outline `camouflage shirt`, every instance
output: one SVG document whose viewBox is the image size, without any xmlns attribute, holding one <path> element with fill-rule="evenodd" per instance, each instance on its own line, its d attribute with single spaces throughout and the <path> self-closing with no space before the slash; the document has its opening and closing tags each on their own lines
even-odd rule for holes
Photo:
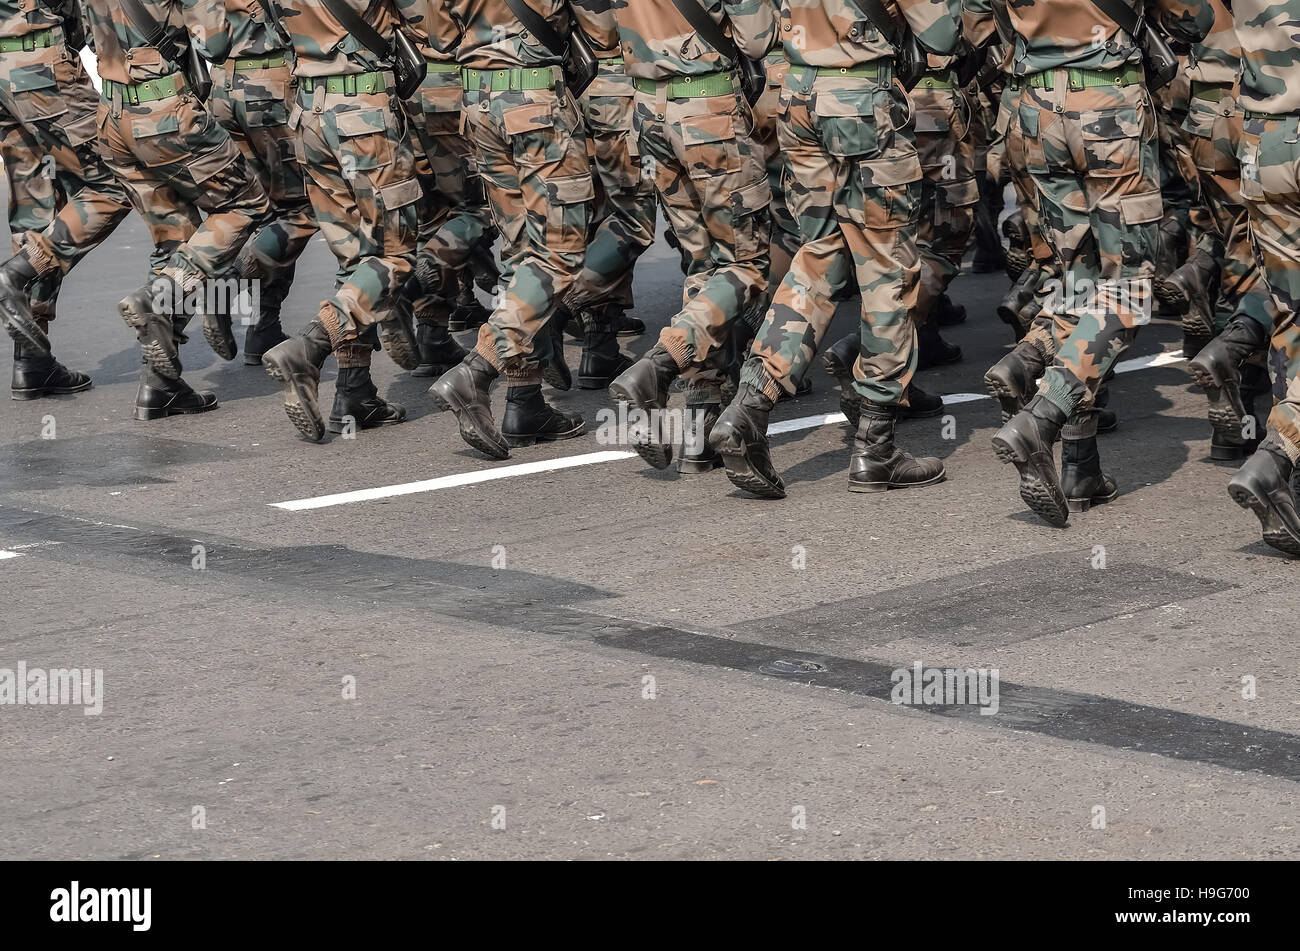
<svg viewBox="0 0 1300 951">
<path fill-rule="evenodd" d="M 226 39 L 216 46 L 227 49 L 227 57 L 233 58 L 262 56 L 286 49 L 286 44 L 281 41 L 275 29 L 268 24 L 264 8 L 255 0 L 223 0 L 226 19 L 223 25 Z M 213 57 L 213 61 L 219 63 L 225 60 Z"/>
<path fill-rule="evenodd" d="M 1241 68 L 1241 48 L 1237 40 L 1232 15 L 1221 0 L 1207 0 L 1207 5 L 1213 9 L 1214 21 L 1211 30 L 1203 41 L 1192 45 L 1189 58 L 1188 77 L 1195 81 L 1229 84 L 1234 82 Z"/>
<path fill-rule="evenodd" d="M 961 0 L 961 7 L 962 33 L 971 45 L 977 47 L 982 46 L 996 31 L 992 0 Z"/>
<path fill-rule="evenodd" d="M 135 27 L 124 6 L 117 0 L 85 0 L 84 6 L 97 57 L 97 70 L 101 78 L 121 83 L 136 83 L 176 73 L 181 65 L 164 59 L 158 50 L 147 45 L 145 38 Z M 206 58 L 218 62 L 224 61 L 230 54 L 230 34 L 227 29 L 226 12 L 222 0 L 141 0 L 143 6 L 180 48 L 184 49 L 191 36 L 200 53 Z"/>
<path fill-rule="evenodd" d="M 407 24 L 407 33 L 428 59 L 441 62 L 451 62 L 456 60 L 456 48 L 460 39 L 460 28 L 452 17 L 444 0 L 396 0 L 397 7 Z"/>
<path fill-rule="evenodd" d="M 1240 103 L 1249 111 L 1278 114 L 1300 113 L 1300 0 L 1234 0 L 1233 9 L 1237 39 L 1241 46 L 1243 63 Z"/>
<path fill-rule="evenodd" d="M 295 55 L 294 75 L 312 77 L 377 71 L 390 68 L 339 23 L 321 0 L 276 0 L 279 18 L 289 33 Z M 382 37 L 391 42 L 399 15 L 391 0 L 342 0 L 345 4 L 366 20 Z"/>
<path fill-rule="evenodd" d="M 35 0 L 0 0 L 0 37 L 15 37 L 61 25 L 62 20 L 46 3 Z"/>
<path fill-rule="evenodd" d="M 781 33 L 786 55 L 792 64 L 822 67 L 851 67 L 894 57 L 894 48 L 891 42 L 877 30 L 862 8 L 852 0 L 781 0 Z M 959 33 L 957 0 L 883 0 L 888 11 L 900 23 L 903 18 L 929 52 L 948 55 L 956 49 Z M 932 60 L 934 66 L 945 60 Z"/>
<path fill-rule="evenodd" d="M 515 16 L 505 0 L 444 0 L 452 15 L 464 31 L 456 57 L 463 66 L 479 69 L 506 69 L 537 66 L 555 66 L 561 64 L 561 56 L 552 52 L 526 29 Z M 528 0 L 529 6 L 548 21 L 563 37 L 569 33 L 571 14 L 567 0 Z"/>
<path fill-rule="evenodd" d="M 715 50 L 698 35 L 671 0 L 613 0 L 612 5 L 617 24 L 628 75 L 644 79 L 661 80 L 679 76 L 700 75 L 734 69 L 737 65 L 732 59 Z M 776 42 L 776 0 L 696 0 L 713 20 L 720 24 L 744 54 L 754 59 L 762 59 Z"/>
<path fill-rule="evenodd" d="M 612 13 L 612 0 L 569 0 L 575 17 L 588 39 L 597 57 L 601 59 L 615 58 L 622 55 L 617 23 Z"/>
<path fill-rule="evenodd" d="M 1061 68 L 1108 69 L 1141 63 L 1141 54 L 1132 38 L 1090 0 L 1005 0 L 1016 39 L 1010 69 L 1016 75 Z M 1133 0 L 1132 4 L 1140 13 L 1150 6 L 1164 29 L 1176 38 L 1194 42 L 1203 37 L 1213 24 L 1213 12 L 1203 0 Z"/>
</svg>

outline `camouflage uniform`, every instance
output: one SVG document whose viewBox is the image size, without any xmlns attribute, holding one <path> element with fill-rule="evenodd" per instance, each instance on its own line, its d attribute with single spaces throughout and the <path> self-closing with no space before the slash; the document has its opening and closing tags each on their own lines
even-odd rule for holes
<svg viewBox="0 0 1300 951">
<path fill-rule="evenodd" d="M 276 346 L 263 359 L 269 373 L 285 386 L 285 413 L 307 439 L 320 440 L 325 427 L 315 400 L 320 368 L 331 351 L 341 369 L 330 426 L 335 431 L 392 424 L 405 420 L 404 408 L 379 399 L 369 373 L 372 350 L 370 328 L 394 317 L 397 293 L 412 271 L 418 236 L 418 204 L 421 194 L 402 107 L 395 97 L 391 69 L 337 21 L 320 0 L 278 5 L 278 17 L 293 47 L 297 95 L 288 117 L 317 225 L 339 264 L 335 287 L 301 337 Z M 348 6 L 390 43 L 400 16 L 391 4 L 348 0 Z"/>
<path fill-rule="evenodd" d="M 15 306 L 29 314 L 43 333 L 55 315 L 55 301 L 63 276 L 122 221 L 131 208 L 125 195 L 95 149 L 97 98 L 76 49 L 65 44 L 63 16 L 80 16 L 76 9 L 64 10 L 49 2 L 36 3 L 1 0 L 0 5 L 0 151 L 9 187 L 9 225 L 15 253 L 25 272 L 15 280 Z M 29 356 L 15 351 L 15 370 Z M 25 299 L 23 285 L 30 285 L 30 302 Z M 14 392 L 33 389 L 16 383 Z"/>
<path fill-rule="evenodd" d="M 274 217 L 246 247 L 241 277 L 260 277 L 259 310 L 246 338 L 244 363 L 256 366 L 263 352 L 285 338 L 280 326 L 280 308 L 292 285 L 296 261 L 318 229 L 306 194 L 303 171 L 297 159 L 294 133 L 287 120 L 296 91 L 288 47 L 257 0 L 224 0 L 226 35 L 218 45 L 225 56 L 214 53 L 210 107 L 215 119 L 228 131 L 242 153 L 249 169 L 262 182 L 272 205 Z"/>
<path fill-rule="evenodd" d="M 215 398 L 194 394 L 178 382 L 181 369 L 177 348 L 188 314 L 177 314 L 177 302 L 190 302 L 195 294 L 207 295 L 209 282 L 230 272 L 243 245 L 271 212 L 263 184 L 253 175 L 234 141 L 193 93 L 177 63 L 170 62 L 137 31 L 122 5 L 108 0 L 89 0 L 85 3 L 104 89 L 98 115 L 99 151 L 145 221 L 157 249 L 169 255 L 154 267 L 161 278 L 124 299 L 119 310 L 141 340 L 147 366 L 137 401 L 138 418 L 214 408 Z M 181 49 L 195 41 L 204 56 L 220 60 L 226 55 L 225 8 L 218 0 L 145 0 L 144 7 Z M 219 329 L 210 307 L 203 307 L 204 331 L 215 350 Z"/>
<path fill-rule="evenodd" d="M 1241 163 L 1240 194 L 1248 210 L 1254 247 L 1275 309 L 1272 329 L 1270 367 L 1274 380 L 1275 403 L 1268 419 L 1268 433 L 1260 448 L 1230 482 L 1230 493 L 1238 503 L 1253 510 L 1260 520 L 1266 542 L 1294 556 L 1300 556 L 1300 520 L 1296 516 L 1295 501 L 1298 488 L 1295 465 L 1300 459 L 1300 329 L 1296 322 L 1300 303 L 1300 47 L 1295 38 L 1295 24 L 1300 21 L 1300 0 L 1235 0 L 1232 10 L 1243 63 L 1239 102 L 1245 113 L 1238 152 Z"/>
<path fill-rule="evenodd" d="M 770 297 L 783 280 L 802 242 L 798 226 L 787 202 L 786 189 L 789 167 L 779 141 L 778 126 L 782 88 L 791 67 L 781 47 L 769 53 L 766 62 L 767 88 L 753 109 L 756 124 L 755 139 L 763 149 L 772 199 L 770 210 L 772 225 L 768 279 L 768 295 L 758 316 L 760 321 L 770 301 Z"/>
<path fill-rule="evenodd" d="M 1143 82 L 1141 55 L 1134 41 L 1089 0 L 1034 0 L 1007 5 L 1016 40 L 1009 81 L 1019 90 L 1017 123 L 1037 196 L 1040 228 L 1062 277 L 1045 304 L 1057 350 L 1039 385 L 1039 395 L 994 436 L 995 452 L 1020 470 L 1022 499 L 1046 521 L 1064 525 L 1069 512 L 1115 497 L 1115 483 L 1101 472 L 1096 447 L 1098 388 L 1141 325 L 1150 321 L 1150 290 L 1162 207 L 1153 105 Z M 1164 28 L 1198 40 L 1209 30 L 1213 15 L 1207 6 L 1175 0 L 1158 0 L 1158 12 Z M 1056 472 L 1051 446 L 1064 437 L 1064 481 Z"/>
</svg>

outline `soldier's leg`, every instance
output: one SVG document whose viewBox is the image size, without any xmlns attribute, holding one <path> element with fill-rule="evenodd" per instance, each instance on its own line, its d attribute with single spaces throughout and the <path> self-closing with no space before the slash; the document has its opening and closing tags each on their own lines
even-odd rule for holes
<svg viewBox="0 0 1300 951">
<path fill-rule="evenodd" d="M 338 361 L 339 376 L 328 428 L 337 434 L 399 423 L 406 419 L 405 408 L 380 398 L 369 373 L 373 348 L 365 338 L 371 328 L 390 317 L 401 285 L 411 273 L 418 237 L 417 206 L 421 196 L 414 156 L 389 92 L 328 93 L 321 82 L 310 88 L 302 84 L 289 124 L 298 130 L 307 189 L 315 219 L 339 266 L 334 293 L 320 304 L 317 315 L 299 335 L 265 352 L 262 365 L 283 385 L 286 415 L 304 437 L 319 442 L 326 428 L 318 403 L 319 372 L 331 351 Z"/>
<path fill-rule="evenodd" d="M 638 91 L 636 116 L 643 162 L 653 161 L 656 187 L 663 200 L 670 224 L 683 248 L 691 250 L 691 269 L 684 284 L 683 305 L 649 353 L 610 385 L 614 398 L 646 413 L 666 407 L 669 384 L 679 375 L 695 386 L 721 384 L 733 323 L 764 294 L 770 244 L 770 188 L 761 152 L 754 141 L 752 112 L 739 94 L 670 100 L 665 83 L 653 91 Z M 671 460 L 672 446 L 661 430 L 634 441 L 634 449 L 655 468 L 665 468 Z"/>
<path fill-rule="evenodd" d="M 1241 195 L 1248 208 L 1254 245 L 1275 310 L 1269 359 L 1274 381 L 1275 404 L 1268 419 L 1268 431 L 1258 450 L 1228 484 L 1232 499 L 1258 516 L 1264 542 L 1294 557 L 1300 557 L 1300 521 L 1295 504 L 1300 487 L 1296 464 L 1300 459 L 1300 327 L 1297 323 L 1297 310 L 1300 306 L 1300 163 L 1300 117 L 1246 119 L 1240 145 L 1241 167 Z"/>
<path fill-rule="evenodd" d="M 439 378 L 430 391 L 438 405 L 455 412 L 463 439 L 494 458 L 507 458 L 510 447 L 579 435 L 585 427 L 581 416 L 554 411 L 541 397 L 541 362 L 551 355 L 551 338 L 546 324 L 580 270 L 594 195 L 584 132 L 576 105 L 563 88 L 490 91 L 467 87 L 464 100 L 467 122 L 496 222 L 505 242 L 502 275 L 505 286 L 489 321 L 480 328 L 476 346 L 466 360 Z M 500 431 L 492 416 L 488 390 L 493 379 L 503 373 L 507 376 L 507 409 Z"/>
<path fill-rule="evenodd" d="M 1150 320 L 1150 293 L 1158 225 L 1162 215 L 1153 115 L 1148 94 L 1141 85 L 1071 89 L 1065 72 L 1056 72 L 1052 89 L 1023 88 L 1019 119 L 1029 168 L 1037 187 L 1044 233 L 1052 245 L 1064 282 L 1050 310 L 1072 328 L 1040 383 L 1039 394 L 994 436 L 994 449 L 1003 461 L 1016 463 L 1021 479 L 1021 494 L 1030 508 L 1051 524 L 1064 525 L 1070 509 L 1080 510 L 1116 495 L 1115 482 L 1101 472 L 1096 446 L 1098 388 L 1142 325 Z M 1063 477 L 1057 475 L 1051 448 L 1057 438 L 1064 438 Z"/>
</svg>

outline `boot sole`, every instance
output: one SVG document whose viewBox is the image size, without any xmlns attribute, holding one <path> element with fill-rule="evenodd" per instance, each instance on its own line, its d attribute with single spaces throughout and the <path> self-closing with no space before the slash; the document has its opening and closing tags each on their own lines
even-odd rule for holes
<svg viewBox="0 0 1300 951">
<path fill-rule="evenodd" d="M 1300 558 L 1300 540 L 1287 531 L 1269 503 L 1258 496 L 1244 485 L 1229 485 L 1229 495 L 1241 508 L 1251 510 L 1260 522 L 1262 539 L 1271 547 L 1295 558 Z"/>
<path fill-rule="evenodd" d="M 313 442 L 320 442 L 324 437 L 326 429 L 325 423 L 317 408 L 309 406 L 310 402 L 277 363 L 264 361 L 263 366 L 267 373 L 283 387 L 284 407 L 285 412 L 291 422 L 303 437 Z"/>
<path fill-rule="evenodd" d="M 175 415 L 195 415 L 205 413 L 220 408 L 219 400 L 200 407 L 180 408 L 155 408 L 135 407 L 134 418 L 138 421 L 153 421 Z"/>
<path fill-rule="evenodd" d="M 398 419 L 386 420 L 382 422 L 368 425 L 358 423 L 357 430 L 367 430 L 387 427 L 401 424 L 407 421 L 407 417 L 404 415 Z M 335 434 L 342 434 L 345 428 L 343 420 L 330 417 L 328 424 L 328 432 Z"/>
<path fill-rule="evenodd" d="M 52 349 L 47 335 L 33 322 L 21 315 L 0 309 L 0 323 L 15 342 L 33 347 L 44 357 L 52 356 Z"/>
<path fill-rule="evenodd" d="M 212 351 L 223 360 L 230 361 L 237 355 L 238 347 L 235 338 L 220 323 L 216 318 L 209 314 L 205 314 L 202 323 L 202 330 L 204 337 Z"/>
<path fill-rule="evenodd" d="M 931 486 L 946 481 L 946 470 L 929 479 L 920 482 L 898 483 L 893 482 L 857 483 L 850 480 L 849 487 L 850 492 L 869 494 L 901 489 Z"/>
<path fill-rule="evenodd" d="M 1079 513 L 1085 512 L 1089 510 L 1091 506 L 1105 504 L 1110 502 L 1117 498 L 1119 493 L 1117 488 L 1116 491 L 1104 496 L 1095 496 L 1084 499 L 1073 499 L 1067 498 L 1067 506 L 1069 511 Z"/>
<path fill-rule="evenodd" d="M 578 437 L 584 434 L 586 428 L 584 422 L 579 424 L 572 430 L 559 433 L 550 433 L 531 435 L 503 433 L 504 439 L 511 448 L 524 448 L 534 445 L 539 442 L 551 442 Z"/>
<path fill-rule="evenodd" d="M 562 371 L 553 363 L 547 363 L 542 367 L 541 374 L 544 381 L 553 388 L 559 391 L 569 391 L 572 387 L 573 382 L 571 374 Z"/>
<path fill-rule="evenodd" d="M 672 447 L 656 443 L 635 443 L 631 447 L 646 463 L 659 470 L 667 469 L 672 460 Z M 627 403 L 631 407 L 640 409 L 647 413 L 652 409 L 663 407 L 640 406 L 633 400 L 628 392 L 621 386 L 611 383 L 608 389 L 611 396 L 615 401 Z"/>
<path fill-rule="evenodd" d="M 984 379 L 987 391 L 990 395 L 1000 403 L 1002 418 L 1004 424 L 1023 408 L 1026 403 L 1009 382 L 986 375 Z"/>
<path fill-rule="evenodd" d="M 466 412 L 465 407 L 454 404 L 436 390 L 436 382 L 429 392 L 435 406 L 444 411 L 453 413 L 456 418 L 460 435 L 466 443 L 489 457 L 500 460 L 509 458 L 509 448 L 496 443 L 481 434 Z"/>
<path fill-rule="evenodd" d="M 722 453 L 722 459 L 727 477 L 732 484 L 743 491 L 755 496 L 768 499 L 782 499 L 786 497 L 786 492 L 783 486 L 771 482 L 752 467 L 744 453 L 747 447 L 742 443 L 738 454 Z"/>
<path fill-rule="evenodd" d="M 1165 278 L 1157 277 L 1153 280 L 1153 293 L 1161 303 L 1177 311 L 1179 315 L 1187 313 L 1190 308 L 1190 299 L 1177 285 Z"/>
<path fill-rule="evenodd" d="M 141 349 L 143 358 L 153 371 L 166 379 L 173 380 L 179 379 L 179 373 L 159 344 L 142 344 Z M 119 305 L 119 312 L 128 326 L 138 332 L 147 324 L 147 315 L 136 311 L 122 301 Z"/>
<path fill-rule="evenodd" d="M 256 355 L 245 353 L 243 363 L 246 366 L 263 366 L 262 354 L 256 354 Z"/>
<path fill-rule="evenodd" d="M 424 364 L 409 372 L 411 376 L 420 378 L 431 377 L 439 377 L 453 368 L 455 364 L 449 365 L 436 365 Z"/>
<path fill-rule="evenodd" d="M 400 368 L 407 371 L 415 370 L 419 365 L 419 358 L 418 349 L 405 333 L 390 331 L 381 326 L 380 331 L 381 345 L 394 363 Z"/>
<path fill-rule="evenodd" d="M 992 442 L 995 454 L 1001 462 L 1013 464 L 1020 474 L 1020 495 L 1027 506 L 1043 520 L 1056 527 L 1065 527 L 1068 521 L 1069 506 L 1057 481 L 1044 479 L 1038 474 L 1030 460 L 1021 459 L 1016 449 L 1002 439 L 995 437 Z"/>
<path fill-rule="evenodd" d="M 678 473 L 685 475 L 711 472 L 724 466 L 724 461 L 720 456 L 707 460 L 679 459 L 677 469 Z"/>
<path fill-rule="evenodd" d="M 29 401 L 49 396 L 70 395 L 87 391 L 93 387 L 93 381 L 89 380 L 84 384 L 76 387 L 60 387 L 38 388 L 19 390 L 11 390 L 11 399 L 17 401 Z"/>
</svg>

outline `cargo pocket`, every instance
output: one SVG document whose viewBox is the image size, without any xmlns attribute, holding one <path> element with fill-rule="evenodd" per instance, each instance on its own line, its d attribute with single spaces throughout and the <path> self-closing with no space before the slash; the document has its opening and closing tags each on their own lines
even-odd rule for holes
<svg viewBox="0 0 1300 951">
<path fill-rule="evenodd" d="M 771 238 L 770 215 L 763 213 L 772 203 L 771 185 L 766 178 L 733 192 L 731 199 L 732 224 L 735 237 L 735 252 L 737 260 L 750 260 L 768 252 Z"/>
<path fill-rule="evenodd" d="M 1160 191 L 1154 191 L 1141 194 L 1126 196 L 1119 199 L 1119 204 L 1122 223 L 1126 225 L 1134 225 L 1147 224 L 1160 220 L 1163 216 L 1163 200 Z"/>
<path fill-rule="evenodd" d="M 40 64 L 8 70 L 6 77 L 9 95 L 16 117 L 21 120 L 38 120 L 49 119 L 64 115 L 68 111 L 65 97 L 59 92 L 57 80 L 51 65 Z"/>
<path fill-rule="evenodd" d="M 980 194 L 977 181 L 973 178 L 959 181 L 942 181 L 938 183 L 943 205 L 950 208 L 964 208 L 978 204 L 980 200 Z"/>
<path fill-rule="evenodd" d="M 899 229 L 916 222 L 918 214 L 919 185 L 922 175 L 919 159 L 914 151 L 906 152 L 900 150 L 888 153 L 880 158 L 860 161 L 857 166 L 862 196 L 862 220 L 865 227 L 871 230 L 884 230 Z"/>
<path fill-rule="evenodd" d="M 587 230 L 591 212 L 591 203 L 594 199 L 594 184 L 590 173 L 552 179 L 544 183 L 547 190 L 547 222 L 546 247 L 578 253 L 585 247 Z"/>
<path fill-rule="evenodd" d="M 1136 107 L 1084 112 L 1080 114 L 1080 126 L 1086 171 L 1091 178 L 1111 178 L 1135 175 L 1140 172 L 1138 157 L 1142 127 Z"/>
<path fill-rule="evenodd" d="M 1238 156 L 1240 163 L 1240 194 L 1243 200 L 1260 201 L 1264 198 L 1264 191 L 1261 179 L 1259 164 L 1260 147 L 1258 138 L 1249 133 L 1244 132 L 1238 150 Z"/>
<path fill-rule="evenodd" d="M 556 124 L 553 107 L 550 102 L 538 102 L 513 107 L 505 110 L 502 115 L 504 132 L 509 137 L 513 155 L 517 164 L 528 167 L 539 167 L 553 160 L 548 154 L 551 150 L 550 146 L 555 137 L 554 129 Z"/>
<path fill-rule="evenodd" d="M 167 113 L 162 115 L 135 119 L 131 120 L 132 153 L 146 167 L 159 167 L 176 163 L 187 155 L 182 139 L 180 124 L 177 114 Z"/>
<path fill-rule="evenodd" d="M 383 242 L 385 254 L 400 251 L 414 252 L 418 241 L 418 224 L 417 203 L 422 195 L 422 189 L 417 179 L 412 178 L 383 186 L 378 189 L 379 212 L 382 218 L 385 237 Z"/>
<path fill-rule="evenodd" d="M 369 171 L 389 165 L 393 160 L 393 146 L 390 136 L 388 111 L 383 109 L 364 109 L 334 115 L 334 125 L 338 139 L 338 153 L 345 177 L 352 177 L 350 173 Z"/>
<path fill-rule="evenodd" d="M 247 123 L 249 128 L 266 128 L 287 124 L 289 108 L 286 99 L 286 83 L 282 80 L 264 80 L 260 82 L 246 84 L 241 91 L 244 100 Z"/>
<path fill-rule="evenodd" d="M 729 112 L 684 118 L 680 123 L 685 164 L 690 178 L 699 180 L 739 171 L 742 165 L 737 143 L 733 116 Z"/>
<path fill-rule="evenodd" d="M 1049 170 L 1046 153 L 1041 136 L 1041 122 L 1042 114 L 1040 109 L 1032 105 L 1020 104 L 1018 112 L 1020 137 L 1023 151 L 1026 170 L 1033 174 L 1046 174 Z"/>
<path fill-rule="evenodd" d="M 849 158 L 875 153 L 879 147 L 879 118 L 876 99 L 881 98 L 873 91 L 857 91 L 841 93 L 826 89 L 815 91 L 811 105 L 817 130 L 827 153 L 838 158 Z"/>
</svg>

